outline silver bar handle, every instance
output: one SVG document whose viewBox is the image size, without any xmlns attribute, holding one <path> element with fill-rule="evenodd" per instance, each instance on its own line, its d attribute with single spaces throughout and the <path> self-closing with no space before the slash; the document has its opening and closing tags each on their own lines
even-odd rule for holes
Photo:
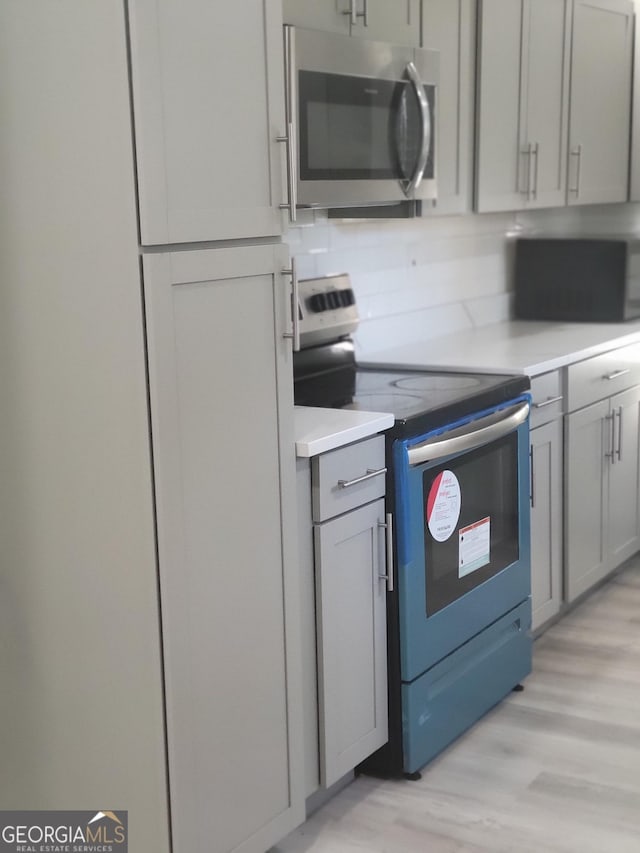
<svg viewBox="0 0 640 853">
<path fill-rule="evenodd" d="M 357 8 L 356 4 L 358 0 L 350 0 L 349 9 L 342 12 L 342 14 L 350 16 L 350 21 L 352 25 L 356 25 L 358 16 Z"/>
<path fill-rule="evenodd" d="M 413 466 L 477 448 L 508 434 L 525 422 L 529 414 L 530 407 L 528 402 L 523 402 L 475 420 L 457 429 L 451 430 L 448 434 L 436 436 L 408 449 L 408 463 Z"/>
<path fill-rule="evenodd" d="M 357 17 L 363 17 L 363 25 L 368 28 L 368 0 L 363 0 L 363 12 L 357 12 Z"/>
<path fill-rule="evenodd" d="M 532 152 L 535 157 L 535 164 L 533 184 L 533 199 L 537 201 L 538 187 L 539 163 L 539 143 L 535 142 L 533 146 Z"/>
<path fill-rule="evenodd" d="M 526 181 L 524 188 L 520 189 L 519 192 L 525 196 L 528 202 L 530 195 L 531 167 L 531 146 L 530 144 L 520 150 L 521 157 L 526 158 L 526 172 L 523 168 L 523 173 L 526 173 Z M 522 184 L 522 179 L 518 178 L 518 183 Z"/>
<path fill-rule="evenodd" d="M 280 209 L 287 209 L 289 212 L 289 218 L 291 223 L 295 223 L 297 219 L 296 177 L 296 172 L 294 138 L 294 132 L 293 125 L 290 121 L 287 126 L 287 134 L 284 136 L 276 137 L 276 141 L 286 145 L 286 161 L 287 187 L 288 201 L 279 205 Z"/>
<path fill-rule="evenodd" d="M 292 330 L 293 331 L 283 333 L 283 337 L 292 339 L 293 343 L 293 352 L 300 352 L 299 294 L 299 285 L 295 258 L 292 256 L 290 268 L 282 269 L 282 274 L 290 276 L 292 285 L 291 292 Z"/>
<path fill-rule="evenodd" d="M 537 402 L 533 404 L 533 408 L 539 409 L 544 408 L 553 404 L 563 401 L 563 397 L 561 394 L 560 396 L 550 397 L 545 400 L 541 402 Z"/>
<path fill-rule="evenodd" d="M 615 413 L 604 416 L 604 420 L 610 423 L 609 436 L 609 450 L 605 452 L 605 458 L 610 459 L 611 463 L 615 465 Z"/>
<path fill-rule="evenodd" d="M 621 377 L 630 373 L 630 367 L 625 369 L 620 369 L 613 372 L 604 376 L 603 378 L 608 381 L 611 381 Z"/>
<path fill-rule="evenodd" d="M 533 187 L 532 171 L 533 151 L 534 147 L 532 143 L 528 143 L 528 162 L 527 185 L 527 202 L 531 201 L 533 191 L 532 187 Z"/>
<path fill-rule="evenodd" d="M 623 407 L 619 406 L 617 414 L 618 414 L 618 444 L 616 452 L 617 457 L 618 461 L 622 462 L 622 423 Z"/>
<path fill-rule="evenodd" d="M 378 522 L 378 529 L 386 529 L 386 573 L 378 576 L 378 580 L 386 580 L 387 592 L 393 592 L 394 588 L 393 563 L 393 517 L 391 513 L 387 513 L 385 517 L 386 522 Z"/>
<path fill-rule="evenodd" d="M 418 70 L 413 62 L 408 62 L 405 71 L 414 90 L 419 104 L 422 122 L 422 143 L 420 153 L 413 176 L 404 188 L 405 195 L 409 197 L 417 190 L 423 178 L 431 146 L 431 122 L 428 99 L 421 79 Z"/>
<path fill-rule="evenodd" d="M 367 469 L 366 474 L 351 480 L 338 480 L 337 483 L 339 489 L 346 489 L 381 475 L 386 474 L 388 468 L 384 467 L 380 469 Z"/>
<path fill-rule="evenodd" d="M 572 157 L 576 157 L 576 180 L 575 187 L 569 187 L 569 192 L 575 193 L 576 197 L 579 197 L 580 187 L 582 145 L 579 144 L 571 150 L 570 155 Z"/>
<path fill-rule="evenodd" d="M 530 460 L 530 502 L 531 508 L 535 508 L 534 476 L 534 457 L 533 459 L 534 449 L 531 445 L 529 454 Z"/>
</svg>

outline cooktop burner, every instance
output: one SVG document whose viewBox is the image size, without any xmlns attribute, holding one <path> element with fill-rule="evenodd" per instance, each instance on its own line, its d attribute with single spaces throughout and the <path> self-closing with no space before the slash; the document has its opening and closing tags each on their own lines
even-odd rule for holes
<svg viewBox="0 0 640 853">
<path fill-rule="evenodd" d="M 480 381 L 477 377 L 465 375 L 447 374 L 427 374 L 414 376 L 404 377 L 390 381 L 393 386 L 404 390 L 435 391 L 461 389 L 471 388 L 479 385 Z"/>
</svg>

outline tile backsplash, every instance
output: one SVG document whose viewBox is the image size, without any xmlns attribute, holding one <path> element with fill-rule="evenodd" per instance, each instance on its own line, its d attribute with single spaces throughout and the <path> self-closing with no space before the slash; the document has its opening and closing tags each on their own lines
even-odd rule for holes
<svg viewBox="0 0 640 853">
<path fill-rule="evenodd" d="M 632 233 L 640 231 L 640 205 L 621 204 L 514 213 L 419 218 L 410 220 L 329 220 L 323 211 L 302 211 L 296 226 L 289 229 L 287 241 L 296 259 L 300 278 L 348 272 L 357 297 L 361 322 L 355 339 L 360 358 L 372 350 L 500 321 L 509 317 L 511 309 L 510 239 L 521 233 L 573 234 L 578 233 Z"/>
</svg>

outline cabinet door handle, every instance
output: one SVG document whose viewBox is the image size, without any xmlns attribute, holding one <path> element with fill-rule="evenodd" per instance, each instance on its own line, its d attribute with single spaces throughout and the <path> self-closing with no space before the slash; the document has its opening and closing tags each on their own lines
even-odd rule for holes
<svg viewBox="0 0 640 853">
<path fill-rule="evenodd" d="M 523 169 L 523 173 L 526 174 L 526 182 L 524 188 L 520 190 L 520 193 L 524 195 L 526 201 L 530 201 L 531 189 L 531 165 L 532 145 L 528 143 L 527 147 L 522 149 L 520 153 L 523 158 L 526 158 L 526 169 Z"/>
<path fill-rule="evenodd" d="M 350 0 L 349 9 L 342 12 L 342 14 L 350 16 L 350 21 L 352 25 L 356 25 L 358 16 L 357 8 L 356 4 L 358 0 Z"/>
<path fill-rule="evenodd" d="M 534 476 L 534 461 L 533 457 L 534 449 L 531 445 L 529 454 L 530 460 L 530 502 L 531 508 L 535 508 Z"/>
<path fill-rule="evenodd" d="M 296 158 L 296 130 L 294 121 L 296 77 L 295 60 L 295 50 L 293 29 L 289 26 L 284 26 L 284 44 L 286 75 L 285 88 L 285 100 L 287 128 L 286 135 L 277 137 L 275 141 L 286 144 L 286 167 L 288 202 L 280 205 L 280 209 L 288 209 L 291 223 L 295 223 L 297 219 L 297 181 Z"/>
<path fill-rule="evenodd" d="M 620 406 L 617 412 L 618 416 L 618 444 L 616 452 L 617 457 L 618 461 L 622 461 L 622 420 L 623 408 L 624 407 Z"/>
<path fill-rule="evenodd" d="M 569 192 L 575 193 L 576 197 L 579 197 L 580 185 L 581 163 L 581 159 L 582 147 L 580 143 L 571 150 L 570 155 L 572 157 L 576 157 L 576 182 L 574 187 L 569 187 Z"/>
<path fill-rule="evenodd" d="M 279 205 L 280 209 L 288 209 L 290 222 L 294 224 L 297 220 L 296 175 L 294 138 L 294 130 L 293 123 L 289 122 L 287 126 L 287 135 L 276 137 L 276 141 L 280 143 L 284 143 L 286 147 L 286 160 L 287 190 L 288 201 L 284 202 Z"/>
<path fill-rule="evenodd" d="M 545 401 L 533 403 L 533 407 L 537 409 L 543 408 L 551 405 L 555 403 L 563 401 L 563 397 L 561 394 L 560 396 L 550 397 L 545 400 Z"/>
<path fill-rule="evenodd" d="M 610 422 L 609 439 L 609 450 L 604 454 L 606 458 L 610 459 L 611 464 L 615 464 L 615 412 L 605 416 L 604 420 Z"/>
<path fill-rule="evenodd" d="M 391 513 L 386 513 L 386 522 L 378 522 L 379 529 L 385 529 L 386 533 L 386 573 L 379 575 L 378 580 L 386 580 L 387 592 L 393 592 L 394 588 L 393 563 L 393 517 Z"/>
<path fill-rule="evenodd" d="M 388 468 L 384 467 L 380 469 L 367 469 L 366 474 L 351 480 L 345 480 L 341 479 L 337 481 L 338 488 L 345 489 L 374 478 L 381 475 L 386 474 Z"/>
<path fill-rule="evenodd" d="M 625 369 L 620 369 L 613 372 L 604 376 L 603 378 L 608 381 L 611 381 L 630 373 L 630 367 Z"/>
<path fill-rule="evenodd" d="M 295 258 L 292 257 L 290 268 L 282 270 L 282 274 L 290 276 L 292 285 L 291 292 L 292 330 L 293 331 L 283 333 L 283 337 L 292 339 L 293 343 L 293 352 L 300 352 L 300 328 L 299 319 L 300 315 L 299 300 L 299 285 Z"/>
<path fill-rule="evenodd" d="M 537 200 L 538 185 L 539 163 L 539 150 L 540 146 L 538 142 L 535 142 L 533 146 L 533 154 L 535 157 L 535 164 L 533 184 L 533 199 Z"/>
<path fill-rule="evenodd" d="M 368 0 L 363 0 L 363 12 L 356 12 L 356 17 L 363 17 L 363 25 L 368 28 Z"/>
</svg>

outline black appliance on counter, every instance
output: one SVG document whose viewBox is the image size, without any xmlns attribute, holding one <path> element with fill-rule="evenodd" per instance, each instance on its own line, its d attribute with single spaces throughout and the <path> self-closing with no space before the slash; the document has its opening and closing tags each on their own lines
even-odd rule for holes
<svg viewBox="0 0 640 853">
<path fill-rule="evenodd" d="M 387 597 L 389 713 L 389 742 L 363 764 L 362 771 L 385 775 L 419 776 L 418 770 L 513 689 L 531 670 L 530 538 L 529 515 L 529 379 L 525 376 L 471 374 L 358 366 L 350 334 L 358 325 L 358 312 L 347 274 L 299 281 L 299 317 L 302 349 L 294 358 L 294 397 L 297 404 L 393 413 L 396 421 L 386 436 L 387 508 L 395 517 L 393 583 Z"/>
<path fill-rule="evenodd" d="M 622 322 L 640 316 L 640 240 L 627 237 L 522 237 L 515 241 L 515 316 L 522 319 L 579 322 Z"/>
</svg>

